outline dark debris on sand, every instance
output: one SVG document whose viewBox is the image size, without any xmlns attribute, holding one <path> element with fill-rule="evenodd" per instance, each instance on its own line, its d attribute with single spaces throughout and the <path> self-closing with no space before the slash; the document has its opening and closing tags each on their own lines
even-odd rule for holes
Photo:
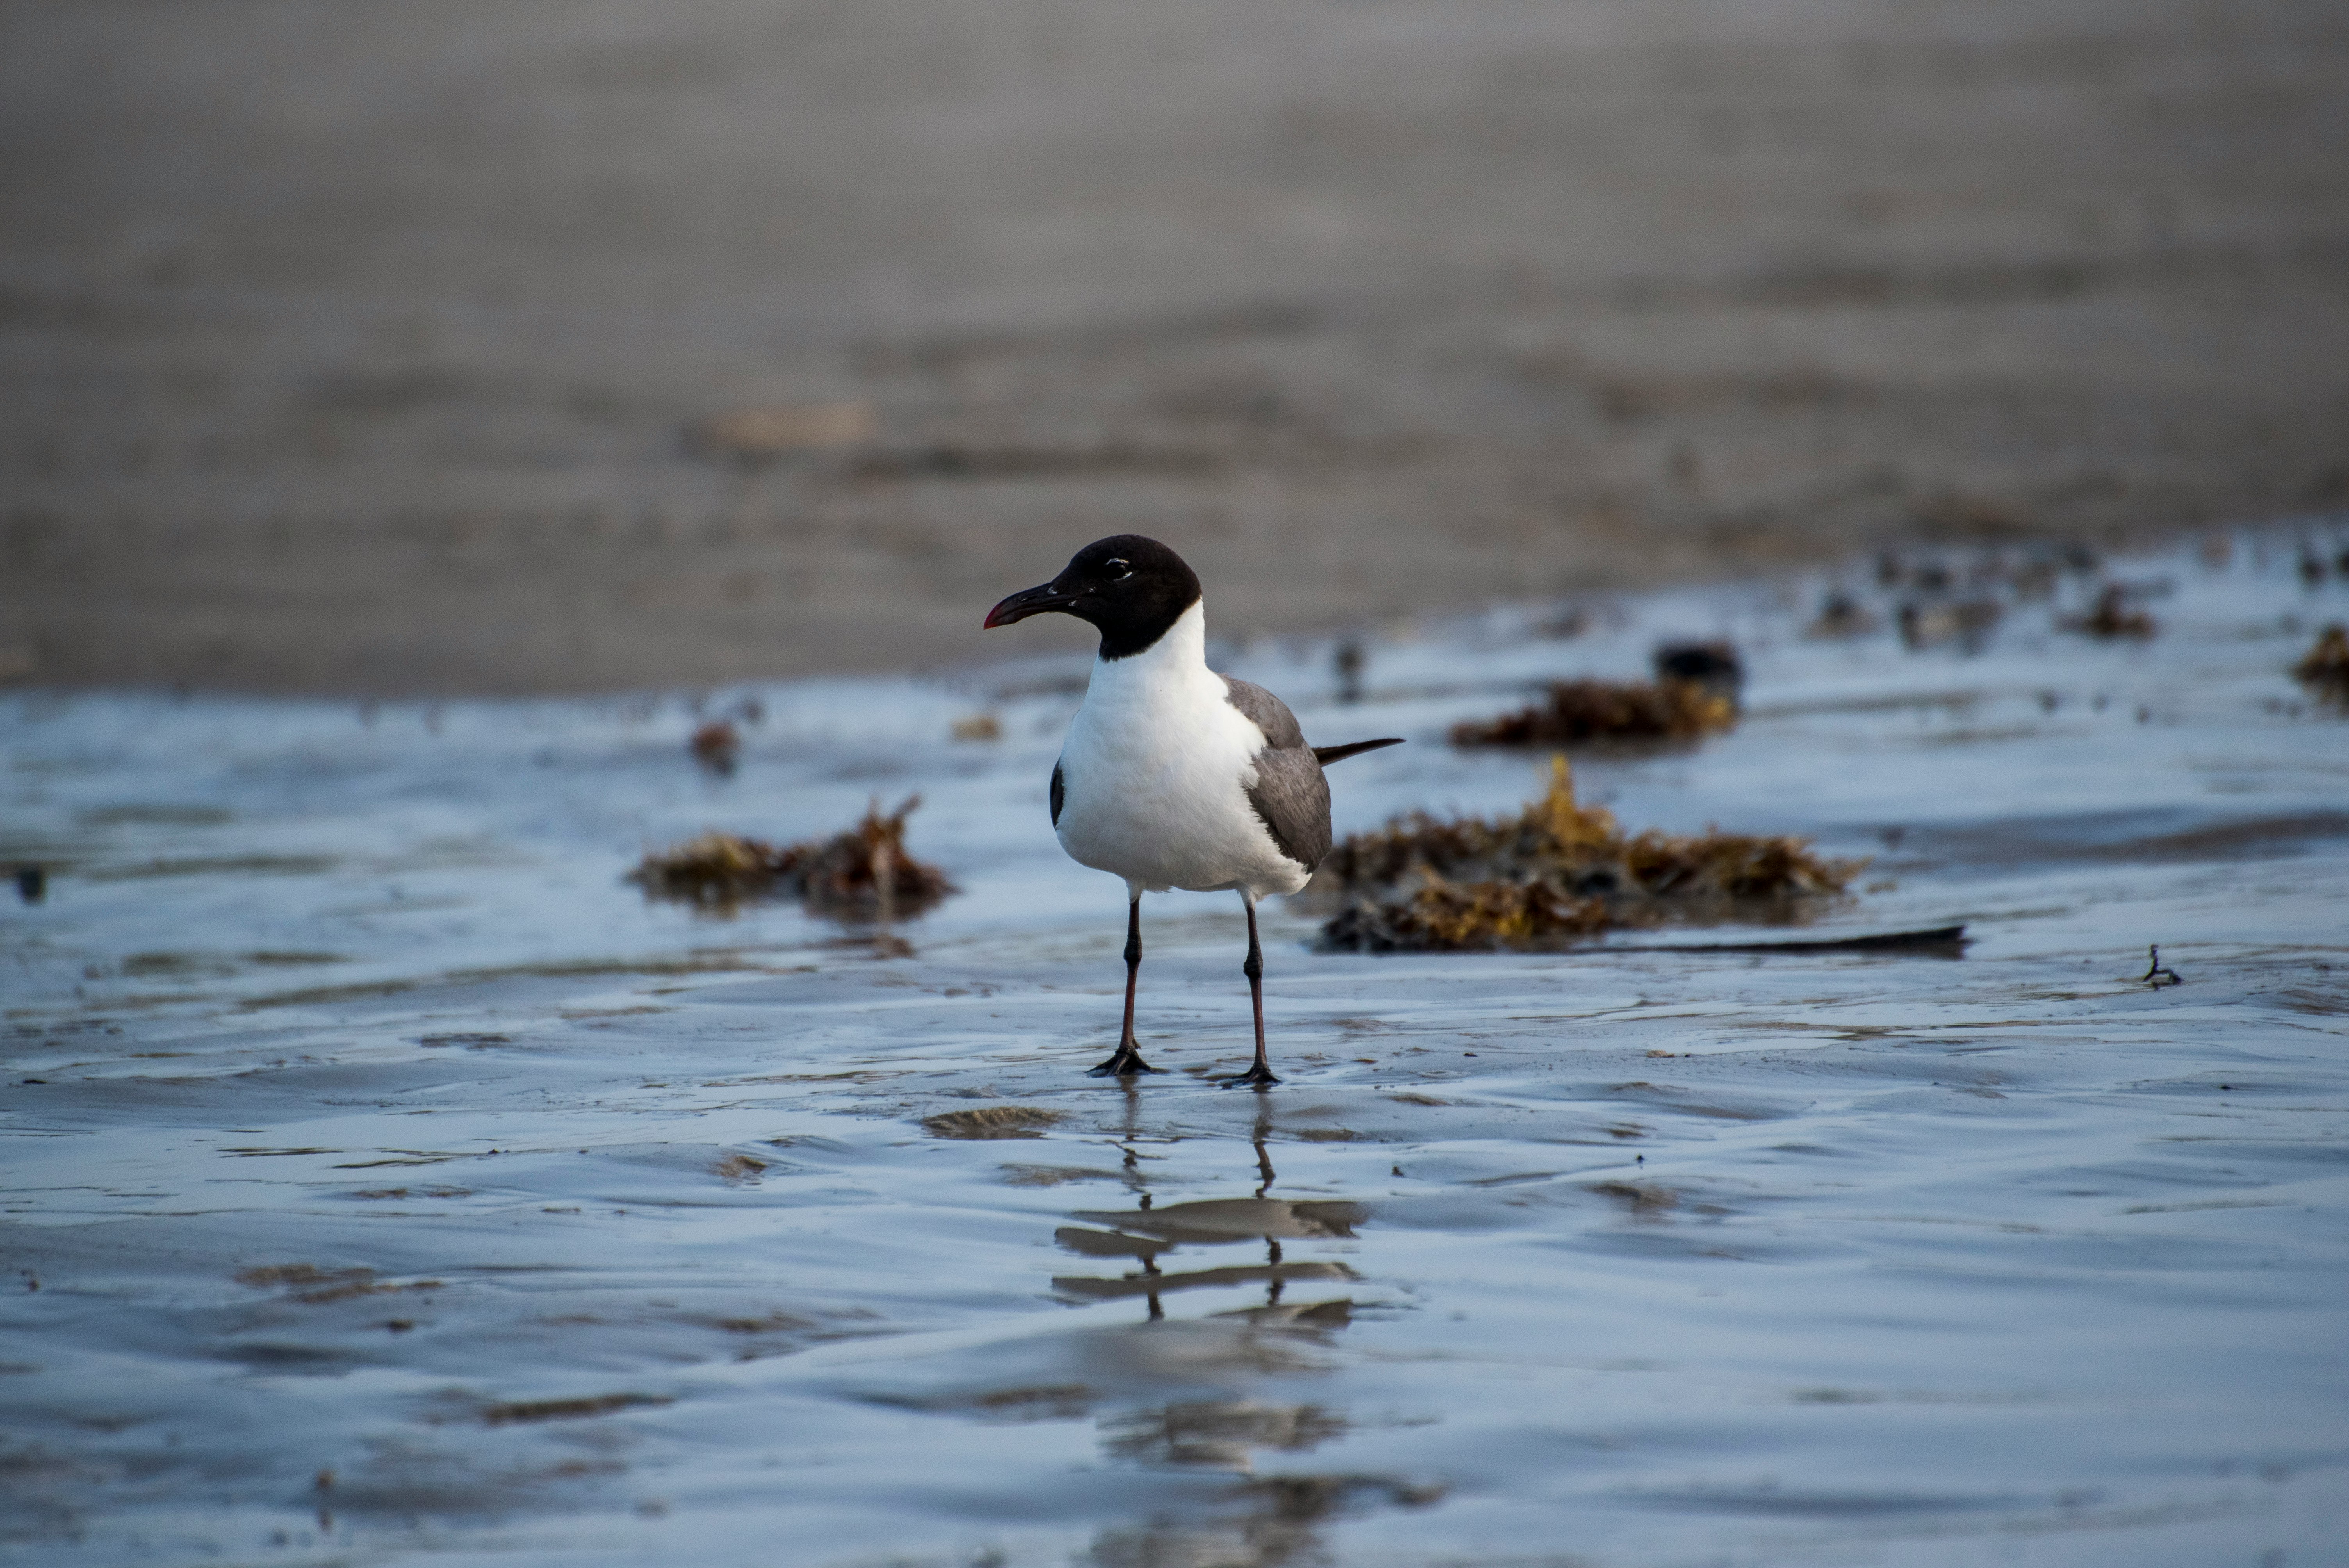
<svg viewBox="0 0 2349 1568">
<path fill-rule="evenodd" d="M 1992 598 L 1960 600 L 1907 601 L 1899 605 L 1895 619 L 1904 645 L 1912 653 L 1953 645 L 1969 653 L 1979 653 L 2003 615 L 2003 606 Z"/>
<path fill-rule="evenodd" d="M 1040 1138 L 1042 1130 L 1063 1120 L 1066 1112 L 1050 1109 L 1009 1105 L 996 1105 L 940 1113 L 924 1119 L 921 1124 L 930 1136 L 942 1139 L 975 1140 Z"/>
<path fill-rule="evenodd" d="M 2106 584 L 2086 614 L 2064 619 L 2060 624 L 2062 629 L 2101 639 L 2146 639 L 2157 634 L 2158 624 L 2147 612 L 2131 607 L 2129 590 L 2120 583 Z"/>
<path fill-rule="evenodd" d="M 1657 681 L 1692 683 L 1727 696 L 1734 703 L 1741 694 L 1744 675 L 1743 659 L 1733 644 L 1725 640 L 1666 643 L 1656 647 L 1651 659 Z"/>
<path fill-rule="evenodd" d="M 643 888 L 647 897 L 670 899 L 723 913 L 751 899 L 797 897 L 818 913 L 843 920 L 882 920 L 918 914 L 957 890 L 940 869 L 912 857 L 903 846 L 906 818 L 921 802 L 916 795 L 885 816 L 875 799 L 857 825 L 829 839 L 780 846 L 768 841 L 714 830 L 646 857 L 627 879 Z"/>
<path fill-rule="evenodd" d="M 740 733 L 730 720 L 718 719 L 701 725 L 693 733 L 688 743 L 689 753 L 700 767 L 719 777 L 730 777 L 738 767 L 741 744 Z"/>
<path fill-rule="evenodd" d="M 1652 926 L 1671 921 L 1791 920 L 1841 894 L 1864 863 L 1817 857 L 1801 839 L 1720 833 L 1625 835 L 1609 811 L 1576 802 L 1569 766 L 1559 757 L 1547 792 L 1514 820 L 1438 819 L 1418 812 L 1340 843 L 1325 862 L 1316 884 L 1343 900 L 1343 908 L 1322 929 L 1325 947 L 1358 951 L 1495 949 L 1561 945 L 1615 928 Z"/>
<path fill-rule="evenodd" d="M 2349 627 L 2334 624 L 2326 626 L 2310 650 L 2293 667 L 2292 674 L 2319 701 L 2349 709 Z"/>
<path fill-rule="evenodd" d="M 1826 594 L 1816 616 L 1805 630 L 1804 636 L 1816 640 L 1844 640 L 1868 635 L 1875 632 L 1880 624 L 1878 618 L 1848 592 L 1837 588 Z"/>
</svg>

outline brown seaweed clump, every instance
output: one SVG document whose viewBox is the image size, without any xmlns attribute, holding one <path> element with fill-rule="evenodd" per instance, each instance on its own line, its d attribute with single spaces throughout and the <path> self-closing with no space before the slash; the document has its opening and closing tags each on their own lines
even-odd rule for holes
<svg viewBox="0 0 2349 1568">
<path fill-rule="evenodd" d="M 732 913 L 743 901 L 797 896 L 817 913 L 842 920 L 886 920 L 920 913 L 957 890 L 940 869 L 910 856 L 904 848 L 905 820 L 921 800 L 914 795 L 885 817 L 876 799 L 855 826 L 829 839 L 779 846 L 764 841 L 712 830 L 646 858 L 627 877 L 651 896 L 688 903 L 714 913 Z"/>
<path fill-rule="evenodd" d="M 2337 707 L 2349 707 L 2349 628 L 2336 623 L 2325 627 L 2307 655 L 2293 667 L 2292 674 L 2319 700 Z"/>
<path fill-rule="evenodd" d="M 1653 683 L 1621 683 L 1590 680 L 1550 683 L 1544 698 L 1531 707 L 1485 721 L 1465 721 L 1453 726 L 1448 738 L 1455 747 L 1517 747 L 1537 745 L 1578 745 L 1608 740 L 1644 742 L 1692 739 L 1733 727 L 1738 712 L 1734 693 L 1694 680 L 1668 678 Z"/>
<path fill-rule="evenodd" d="M 1801 839 L 1725 834 L 1624 833 L 1610 812 L 1576 801 L 1569 766 L 1556 758 L 1548 791 L 1514 820 L 1436 819 L 1421 812 L 1395 820 L 1382 830 L 1350 837 L 1333 850 L 1317 880 L 1346 902 L 1322 932 L 1325 946 L 1355 951 L 1491 949 L 1557 945 L 1618 927 L 1656 925 L 1671 921 L 1791 920 L 1843 892 L 1864 863 L 1817 857 Z"/>
<path fill-rule="evenodd" d="M 1404 899 L 1386 902 L 1359 900 L 1324 927 L 1326 945 L 1361 951 L 1448 951 L 1540 946 L 1595 935 L 1615 923 L 1604 898 L 1563 894 L 1547 882 L 1512 882 L 1494 880 L 1455 885 L 1429 872 Z"/>
</svg>

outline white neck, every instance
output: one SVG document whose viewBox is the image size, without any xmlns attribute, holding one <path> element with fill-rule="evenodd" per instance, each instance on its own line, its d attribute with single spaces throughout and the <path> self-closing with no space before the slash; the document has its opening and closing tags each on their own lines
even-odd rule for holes
<svg viewBox="0 0 2349 1568">
<path fill-rule="evenodd" d="M 1119 659 L 1095 659 L 1087 695 L 1139 696 L 1193 685 L 1208 673 L 1205 659 L 1204 601 L 1192 604 L 1157 641 L 1140 652 Z"/>
</svg>

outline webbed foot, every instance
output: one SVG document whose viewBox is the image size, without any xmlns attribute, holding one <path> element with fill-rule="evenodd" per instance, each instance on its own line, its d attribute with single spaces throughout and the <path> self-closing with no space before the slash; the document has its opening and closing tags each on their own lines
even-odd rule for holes
<svg viewBox="0 0 2349 1568">
<path fill-rule="evenodd" d="M 1123 1078 L 1141 1074 L 1163 1073 L 1165 1069 L 1154 1068 L 1141 1057 L 1137 1048 L 1131 1045 L 1122 1045 L 1114 1054 L 1090 1070 L 1089 1076 Z"/>
<path fill-rule="evenodd" d="M 1228 1088 L 1250 1087 L 1260 1088 L 1277 1085 L 1283 1081 L 1272 1073 L 1266 1064 L 1258 1061 L 1242 1074 L 1222 1081 L 1222 1087 Z"/>
</svg>

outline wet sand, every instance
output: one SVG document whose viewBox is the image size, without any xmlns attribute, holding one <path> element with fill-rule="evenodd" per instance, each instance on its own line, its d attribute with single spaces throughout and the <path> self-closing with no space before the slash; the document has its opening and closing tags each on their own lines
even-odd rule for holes
<svg viewBox="0 0 2349 1568">
<path fill-rule="evenodd" d="M 2299 571 L 2349 546 L 2338 531 L 2060 571 L 1951 554 L 1948 591 L 2004 607 L 1981 645 L 1906 650 L 1889 625 L 1899 601 L 1862 568 L 1842 581 L 1879 629 L 1846 642 L 1801 636 L 1830 579 L 1584 602 L 1573 638 L 1554 604 L 1442 624 L 1371 646 L 1364 702 L 1333 700 L 1328 643 L 1259 641 L 1226 665 L 1290 696 L 1313 738 L 1409 735 L 1333 775 L 1341 832 L 1413 807 L 1506 810 L 1541 789 L 1543 758 L 1449 750 L 1444 727 L 1516 702 L 1540 678 L 1636 674 L 1660 635 L 1733 635 L 1753 672 L 1739 727 L 1694 748 L 1580 758 L 1582 789 L 1633 826 L 1799 832 L 1872 863 L 1856 900 L 1793 932 L 1664 930 L 1564 954 L 1366 956 L 1310 951 L 1316 915 L 1292 905 L 1268 918 L 1268 1011 L 1286 1085 L 1261 1098 L 1213 1087 L 1249 1049 L 1237 906 L 1200 894 L 1148 901 L 1142 1044 L 1171 1074 L 1123 1088 L 1082 1076 L 1115 1034 L 1122 891 L 1056 851 L 1044 781 L 1073 699 L 1050 659 L 957 680 L 832 679 L 665 701 L 406 703 L 6 696 L 4 855 L 51 867 L 47 901 L 0 912 L 5 1026 L 0 1538 L 29 1562 L 702 1562 L 1056 1565 L 1884 1563 L 2169 1564 L 2324 1562 L 2344 1533 L 2344 726 L 2283 674 L 2325 621 L 2349 617 L 2349 573 Z M 712 826 L 800 839 L 919 790 L 910 842 L 966 890 L 885 944 L 778 905 L 710 920 L 621 883 L 639 851 Z M 1630 951 L 1757 934 L 1812 938 L 1965 922 L 1964 957 Z M 763 710 L 729 780 L 688 762 L 692 726 L 755 695 Z M 2100 642 L 2058 629 L 2109 581 L 2130 584 L 2158 634 Z M 1002 738 L 956 743 L 951 724 L 984 710 Z M 2150 942 L 2183 985 L 2144 982 Z"/>
<path fill-rule="evenodd" d="M 978 609 L 1117 528 L 1166 537 L 1206 572 L 1226 628 L 1310 630 L 1589 587 L 1715 579 L 1909 539 L 2157 536 L 2181 525 L 2340 508 L 2349 498 L 2349 188 L 2338 178 L 2349 34 L 2338 5 L 1793 0 L 1759 5 L 1206 0 L 1180 6 L 989 0 L 947 7 L 494 3 L 351 15 L 242 0 L 202 7 L 16 6 L 0 24 L 0 679 L 388 695 L 607 690 L 951 664 L 979 655 Z M 747 459 L 693 435 L 729 412 L 848 407 L 828 446 Z"/>
</svg>

